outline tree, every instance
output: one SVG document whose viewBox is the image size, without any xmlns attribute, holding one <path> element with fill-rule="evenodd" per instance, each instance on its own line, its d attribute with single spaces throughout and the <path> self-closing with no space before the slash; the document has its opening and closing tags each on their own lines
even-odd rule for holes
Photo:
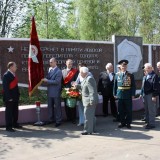
<svg viewBox="0 0 160 160">
<path fill-rule="evenodd" d="M 77 0 L 77 10 L 78 16 L 77 14 L 78 22 L 78 26 L 80 35 L 80 39 L 85 40 L 95 40 L 97 39 L 98 27 L 98 0 L 86 0 L 80 1 L 82 0 Z"/>
<path fill-rule="evenodd" d="M 14 29 L 17 24 L 18 26 L 18 21 L 19 21 L 18 17 L 20 17 L 21 13 L 23 16 L 22 11 L 24 6 L 23 1 L 24 0 L 1 0 L 0 3 L 0 36 L 3 37 L 8 37 L 11 33 L 13 29 Z"/>
<path fill-rule="evenodd" d="M 160 15 L 159 11 L 160 9 L 160 5 L 158 0 L 149 0 L 147 1 L 141 1 L 140 4 L 140 10 L 141 24 L 139 30 L 140 33 L 143 37 L 144 42 L 147 43 L 160 43 L 160 38 L 159 34 L 160 28 Z"/>
<path fill-rule="evenodd" d="M 119 35 L 133 36 L 137 36 L 136 35 L 138 32 L 140 22 L 139 9 L 139 4 L 138 0 L 131 0 L 133 1 L 127 0 L 118 0 L 120 1 L 116 1 L 116 4 L 114 8 L 114 12 L 118 15 L 119 19 L 118 17 L 119 22 L 118 23 L 120 26 L 116 33 Z"/>
<path fill-rule="evenodd" d="M 70 19 L 70 25 L 72 28 L 72 33 L 77 33 L 80 39 L 91 40 L 108 40 L 110 39 L 112 34 L 113 34 L 120 29 L 119 21 L 118 16 L 116 12 L 114 12 L 115 2 L 114 0 L 107 0 L 109 1 L 103 0 L 82 0 L 84 1 L 78 0 L 79 1 L 74 0 L 73 2 L 74 6 L 73 12 L 71 12 L 70 17 L 67 18 Z"/>
<path fill-rule="evenodd" d="M 16 30 L 14 36 L 23 37 L 27 37 L 29 36 L 30 26 L 31 25 L 30 18 L 32 15 L 32 13 L 34 13 L 36 21 L 38 34 L 40 38 L 47 38 L 51 39 L 56 38 L 63 38 L 63 37 L 66 33 L 65 34 L 65 30 L 61 24 L 61 20 L 60 15 L 59 16 L 55 3 L 56 5 L 55 1 L 51 0 L 31 0 L 33 1 L 28 1 L 26 2 L 27 6 L 26 12 L 26 16 L 23 20 L 23 22 Z M 28 31 L 28 35 L 27 33 Z"/>
</svg>

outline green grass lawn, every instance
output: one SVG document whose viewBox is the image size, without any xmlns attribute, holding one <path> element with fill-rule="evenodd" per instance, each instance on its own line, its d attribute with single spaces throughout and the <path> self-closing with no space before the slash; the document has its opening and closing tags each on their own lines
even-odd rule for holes
<svg viewBox="0 0 160 160">
<path fill-rule="evenodd" d="M 35 104 L 35 101 L 39 101 L 44 104 L 45 103 L 47 103 L 47 96 L 46 91 L 40 91 L 39 89 L 36 93 L 35 92 L 31 98 L 29 98 L 28 93 L 28 88 L 25 88 L 19 87 L 20 91 L 20 98 L 19 105 L 24 105 Z M 4 106 L 2 92 L 2 86 L 0 83 L 0 107 L 3 107 Z"/>
</svg>

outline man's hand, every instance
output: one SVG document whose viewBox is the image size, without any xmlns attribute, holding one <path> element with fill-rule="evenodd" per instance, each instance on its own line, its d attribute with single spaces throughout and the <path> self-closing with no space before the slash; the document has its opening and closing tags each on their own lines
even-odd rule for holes
<svg viewBox="0 0 160 160">
<path fill-rule="evenodd" d="M 136 96 L 132 96 L 132 99 L 136 98 L 134 97 Z"/>
<path fill-rule="evenodd" d="M 47 82 L 49 80 L 45 78 L 44 78 L 40 80 L 42 80 L 42 82 Z"/>
</svg>

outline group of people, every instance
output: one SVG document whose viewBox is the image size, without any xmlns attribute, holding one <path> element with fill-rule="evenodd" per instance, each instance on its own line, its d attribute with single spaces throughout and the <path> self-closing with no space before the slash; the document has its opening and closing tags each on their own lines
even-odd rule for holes
<svg viewBox="0 0 160 160">
<path fill-rule="evenodd" d="M 66 68 L 61 71 L 57 66 L 57 62 L 55 58 L 51 58 L 50 61 L 50 66 L 47 77 L 41 80 L 47 84 L 48 105 L 49 117 L 49 122 L 47 123 L 51 123 L 55 121 L 55 126 L 57 127 L 61 125 L 62 116 L 61 103 L 61 89 L 64 88 L 69 88 L 73 87 L 77 88 L 81 92 L 82 98 L 83 99 L 78 101 L 78 105 L 79 121 L 78 126 L 80 126 L 84 125 L 84 130 L 82 133 L 82 135 L 92 134 L 95 130 L 94 131 L 95 125 L 95 112 L 96 106 L 98 102 L 98 96 L 96 82 L 92 75 L 89 71 L 85 64 L 81 63 L 78 64 L 78 69 L 73 68 L 73 61 L 69 58 L 66 62 Z M 69 121 L 76 125 L 76 107 L 71 108 L 67 106 L 66 99 L 64 99 L 65 108 L 67 119 L 67 121 Z"/>
<path fill-rule="evenodd" d="M 47 86 L 48 110 L 48 119 L 47 124 L 55 122 L 55 127 L 59 127 L 62 122 L 61 95 L 62 88 L 69 88 L 74 87 L 78 89 L 82 96 L 82 99 L 78 101 L 78 105 L 79 121 L 78 126 L 84 126 L 84 131 L 83 129 L 82 135 L 86 135 L 91 134 L 95 132 L 96 117 L 95 116 L 96 105 L 98 104 L 98 94 L 102 95 L 103 99 L 103 111 L 104 117 L 108 116 L 108 103 L 110 100 L 111 114 L 116 118 L 112 121 L 121 123 L 117 126 L 120 128 L 126 127 L 131 130 L 132 116 L 132 100 L 135 96 L 136 87 L 135 84 L 134 75 L 127 71 L 128 60 L 122 60 L 118 62 L 118 67 L 119 71 L 116 73 L 113 72 L 113 66 L 110 62 L 106 66 L 106 70 L 100 73 L 98 83 L 97 85 L 94 77 L 85 64 L 81 63 L 78 64 L 78 69 L 73 68 L 73 62 L 70 58 L 66 62 L 66 68 L 62 70 L 57 66 L 57 61 L 54 57 L 49 60 L 50 66 L 46 78 L 41 79 Z M 157 108 L 159 108 L 160 80 L 159 76 L 155 73 L 151 64 L 147 63 L 143 66 L 144 74 L 140 98 L 144 98 L 145 114 L 146 129 L 150 129 L 155 128 L 155 119 L 157 112 Z M 20 94 L 18 88 L 18 82 L 15 73 L 17 69 L 15 62 L 9 62 L 7 71 L 3 77 L 3 95 L 6 108 L 5 116 L 6 118 L 6 130 L 10 132 L 16 131 L 12 128 L 23 128 L 17 123 L 18 119 L 18 103 Z M 67 106 L 65 98 L 64 101 L 67 120 L 76 125 L 76 107 L 71 108 Z M 160 62 L 158 62 L 157 67 L 160 74 Z M 115 100 L 118 100 L 118 106 L 116 106 Z"/>
</svg>

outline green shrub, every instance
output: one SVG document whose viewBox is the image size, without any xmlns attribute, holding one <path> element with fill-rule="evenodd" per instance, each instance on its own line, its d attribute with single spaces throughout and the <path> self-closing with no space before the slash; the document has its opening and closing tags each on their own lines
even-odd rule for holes
<svg viewBox="0 0 160 160">
<path fill-rule="evenodd" d="M 40 101 L 42 105 L 42 103 L 47 103 L 47 95 L 46 91 L 38 90 L 34 93 L 32 97 L 29 97 L 28 94 L 28 88 L 19 87 L 20 91 L 20 96 L 19 105 L 24 105 L 35 104 L 35 101 Z M 0 83 L 0 107 L 3 107 L 4 106 L 2 92 L 2 86 Z"/>
</svg>

